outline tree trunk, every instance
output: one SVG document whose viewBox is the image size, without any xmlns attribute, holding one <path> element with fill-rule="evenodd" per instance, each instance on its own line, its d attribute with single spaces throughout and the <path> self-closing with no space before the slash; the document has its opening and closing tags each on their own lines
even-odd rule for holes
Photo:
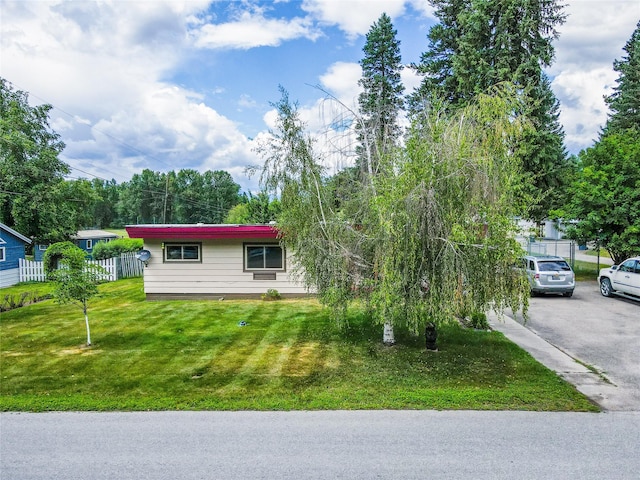
<svg viewBox="0 0 640 480">
<path fill-rule="evenodd" d="M 394 345 L 395 343 L 393 324 L 389 322 L 385 322 L 384 324 L 383 337 L 383 343 L 388 346 Z"/>
<path fill-rule="evenodd" d="M 91 342 L 90 331 L 89 322 L 87 312 L 87 307 L 85 303 L 83 306 L 83 311 L 85 319 L 87 334 L 87 346 L 91 346 Z"/>
</svg>

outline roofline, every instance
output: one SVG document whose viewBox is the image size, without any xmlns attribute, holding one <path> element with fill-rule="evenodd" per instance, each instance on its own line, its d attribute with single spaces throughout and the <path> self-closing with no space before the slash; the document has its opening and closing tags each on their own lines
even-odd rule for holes
<svg viewBox="0 0 640 480">
<path fill-rule="evenodd" d="M 267 225 L 261 224 L 257 225 L 217 224 L 149 224 L 145 225 L 127 225 L 125 228 L 130 238 L 155 239 L 231 239 L 254 238 L 266 238 L 275 239 L 279 237 L 279 232 L 274 225 Z"/>
<path fill-rule="evenodd" d="M 96 229 L 97 230 L 80 230 L 70 237 L 73 239 L 76 240 L 82 239 L 103 238 L 118 238 L 118 235 L 114 233 Z"/>
<path fill-rule="evenodd" d="M 32 240 L 16 231 L 6 225 L 2 223 L 0 223 L 0 227 L 27 243 L 30 244 L 32 243 Z"/>
</svg>

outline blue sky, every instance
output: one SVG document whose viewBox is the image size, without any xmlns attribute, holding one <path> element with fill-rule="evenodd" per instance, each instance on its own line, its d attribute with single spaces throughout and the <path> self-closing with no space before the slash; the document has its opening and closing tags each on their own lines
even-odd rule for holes
<svg viewBox="0 0 640 480">
<path fill-rule="evenodd" d="M 427 1 L 400 0 L 184 1 L 144 1 L 128 0 L 98 1 L 0 0 L 0 75 L 29 94 L 32 104 L 52 103 L 51 124 L 67 145 L 61 158 L 73 167 L 71 177 L 115 179 L 121 183 L 145 168 L 161 171 L 191 168 L 229 171 L 245 191 L 258 189 L 257 177 L 247 178 L 245 167 L 261 163 L 254 149 L 273 123 L 274 114 L 270 103 L 279 100 L 278 84 L 286 87 L 292 100 L 297 100 L 311 132 L 325 132 L 338 113 L 337 105 L 323 102 L 324 94 L 314 86 L 319 86 L 348 106 L 355 106 L 365 34 L 383 11 L 390 15 L 397 31 L 404 63 L 416 62 L 427 45 L 426 34 L 435 21 Z M 560 29 L 560 39 L 555 43 L 556 61 L 548 71 L 560 104 L 568 151 L 574 153 L 591 145 L 608 114 L 602 98 L 614 84 L 613 61 L 623 55 L 622 49 L 640 18 L 639 0 L 566 0 L 567 21 Z M 333 137 L 318 135 L 318 147 L 329 152 L 330 146 L 349 144 L 349 139 L 338 136 L 345 132 L 333 132 Z M 349 162 L 348 155 L 327 155 L 328 166 L 337 168 Z M 407 68 L 402 75 L 408 93 L 420 80 Z"/>
</svg>

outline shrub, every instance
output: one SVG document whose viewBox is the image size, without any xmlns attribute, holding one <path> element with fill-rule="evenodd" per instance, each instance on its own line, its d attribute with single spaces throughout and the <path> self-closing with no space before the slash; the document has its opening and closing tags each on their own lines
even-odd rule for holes
<svg viewBox="0 0 640 480">
<path fill-rule="evenodd" d="M 475 312 L 471 314 L 470 327 L 472 328 L 479 329 L 483 329 L 485 330 L 489 328 L 489 325 L 486 314 L 482 312 Z"/>
<path fill-rule="evenodd" d="M 119 256 L 121 253 L 134 252 L 138 251 L 143 248 L 143 240 L 141 239 L 120 238 L 109 242 L 99 242 L 94 246 L 92 255 L 94 260 L 101 260 Z"/>
<path fill-rule="evenodd" d="M 262 300 L 267 300 L 265 301 L 274 300 L 278 300 L 282 298 L 278 290 L 274 289 L 268 289 L 266 293 L 261 295 Z"/>
<path fill-rule="evenodd" d="M 5 295 L 0 302 L 0 312 L 4 312 L 25 306 L 34 303 L 52 298 L 52 294 L 33 291 L 24 291 L 26 292 Z"/>
</svg>

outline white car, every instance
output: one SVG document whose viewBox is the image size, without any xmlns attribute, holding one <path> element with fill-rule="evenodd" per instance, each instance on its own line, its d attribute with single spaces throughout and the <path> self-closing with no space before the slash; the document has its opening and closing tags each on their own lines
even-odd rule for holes
<svg viewBox="0 0 640 480">
<path fill-rule="evenodd" d="M 601 294 L 608 297 L 615 295 L 619 295 L 636 300 L 640 300 L 640 257 L 634 257 L 624 261 L 622 264 L 601 269 L 598 278 Z"/>
</svg>

